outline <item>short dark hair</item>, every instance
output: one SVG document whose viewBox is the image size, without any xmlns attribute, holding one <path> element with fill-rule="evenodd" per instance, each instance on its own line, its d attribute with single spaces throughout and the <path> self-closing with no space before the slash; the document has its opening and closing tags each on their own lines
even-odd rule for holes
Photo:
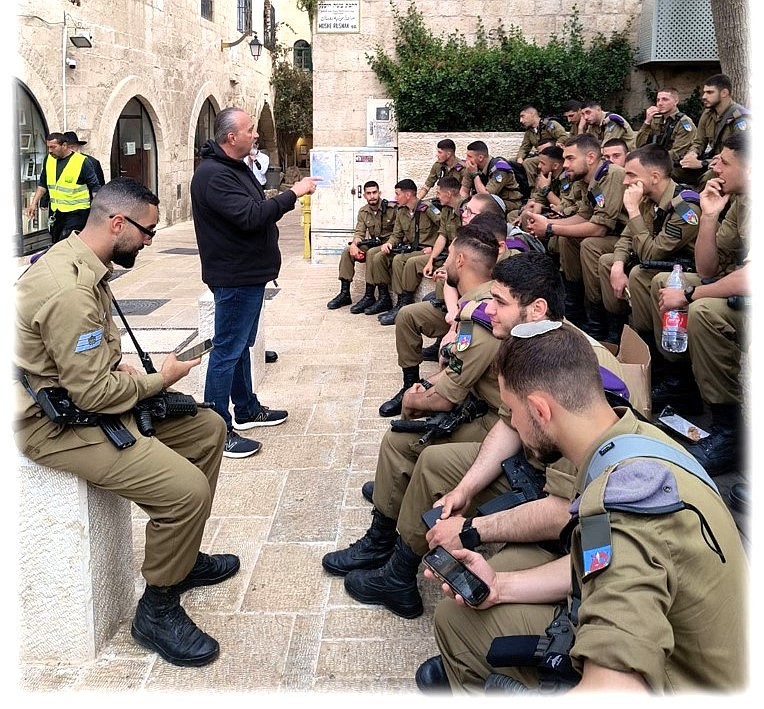
<svg viewBox="0 0 764 709">
<path fill-rule="evenodd" d="M 519 112 L 521 113 L 530 110 L 536 111 L 536 113 L 539 113 L 538 109 L 534 106 L 530 104 L 527 104 L 522 107 L 521 108 Z"/>
<path fill-rule="evenodd" d="M 486 155 L 490 154 L 489 153 L 488 148 L 485 142 L 481 140 L 475 140 L 467 145 L 467 150 L 475 152 Z"/>
<path fill-rule="evenodd" d="M 54 140 L 61 144 L 67 142 L 64 134 L 60 132 L 51 132 L 46 137 L 46 141 L 50 141 Z"/>
<path fill-rule="evenodd" d="M 379 189 L 379 185 L 376 181 L 372 180 L 369 180 L 363 184 L 363 189 L 364 191 L 369 188 L 375 188 Z"/>
<path fill-rule="evenodd" d="M 582 102 L 574 99 L 566 101 L 561 108 L 561 112 L 564 113 L 574 111 L 579 111 L 583 108 Z"/>
<path fill-rule="evenodd" d="M 493 212 L 483 212 L 474 216 L 467 226 L 472 226 L 492 234 L 497 242 L 502 241 L 507 238 L 507 223 L 503 215 Z"/>
<path fill-rule="evenodd" d="M 496 263 L 499 251 L 499 247 L 497 239 L 491 232 L 479 227 L 470 224 L 458 227 L 452 244 L 455 250 L 469 250 L 489 274 Z"/>
<path fill-rule="evenodd" d="M 731 93 L 732 85 L 729 76 L 722 74 L 715 74 L 706 79 L 703 83 L 703 86 L 712 86 L 718 88 L 719 90 L 726 89 Z"/>
<path fill-rule="evenodd" d="M 601 108 L 601 103 L 599 99 L 595 99 L 591 98 L 584 101 L 583 108 Z"/>
<path fill-rule="evenodd" d="M 562 149 L 557 145 L 553 145 L 545 148 L 540 151 L 540 154 L 548 157 L 553 160 L 561 162 L 563 161 L 563 153 Z"/>
<path fill-rule="evenodd" d="M 572 412 L 586 411 L 594 403 L 606 403 L 598 361 L 594 349 L 585 334 L 570 324 L 564 322 L 560 327 L 532 337 L 525 338 L 510 336 L 501 342 L 494 364 L 497 374 L 501 377 L 506 388 L 522 399 L 536 391 L 542 391 L 552 396 L 565 409 Z M 509 262 L 515 260 L 517 256 L 505 260 Z"/>
<path fill-rule="evenodd" d="M 722 144 L 722 148 L 727 148 L 735 152 L 738 159 L 740 159 L 747 164 L 750 162 L 750 141 L 747 132 L 741 131 L 736 131 L 726 138 Z"/>
<path fill-rule="evenodd" d="M 448 190 L 455 192 L 459 192 L 461 185 L 460 181 L 456 178 L 450 176 L 446 176 L 438 180 L 437 185 L 440 188 Z"/>
<path fill-rule="evenodd" d="M 147 205 L 159 205 L 160 200 L 151 190 L 142 183 L 130 177 L 118 177 L 109 181 L 96 192 L 92 200 L 90 214 L 97 218 L 103 219 L 118 212 L 130 212 L 137 208 Z"/>
<path fill-rule="evenodd" d="M 417 192 L 417 187 L 414 181 L 408 178 L 406 178 L 401 180 L 395 184 L 395 188 L 403 191 Z"/>
<path fill-rule="evenodd" d="M 653 144 L 647 144 L 628 153 L 625 159 L 627 163 L 633 160 L 638 160 L 643 167 L 651 169 L 656 169 L 660 171 L 662 175 L 669 176 L 673 169 L 673 161 L 669 153 L 664 147 Z"/>
<path fill-rule="evenodd" d="M 509 289 L 512 295 L 525 307 L 540 298 L 546 300 L 548 318 L 554 320 L 562 320 L 565 314 L 564 305 L 564 288 L 560 271 L 551 257 L 546 254 L 538 252 L 524 252 L 500 261 L 493 269 L 492 277 L 498 282 Z"/>
<path fill-rule="evenodd" d="M 565 147 L 575 147 L 584 152 L 594 151 L 599 158 L 601 155 L 601 146 L 595 137 L 588 133 L 582 133 L 568 138 L 565 142 Z"/>
<path fill-rule="evenodd" d="M 678 99 L 680 95 L 677 89 L 669 86 L 670 87 L 663 87 L 658 89 L 657 93 L 663 92 L 671 94 L 674 98 Z"/>
<path fill-rule="evenodd" d="M 447 150 L 454 152 L 456 148 L 454 141 L 448 138 L 439 141 L 436 147 L 440 149 Z"/>
<path fill-rule="evenodd" d="M 601 148 L 610 147 L 621 147 L 625 153 L 628 153 L 628 144 L 621 138 L 610 138 L 602 144 Z"/>
</svg>

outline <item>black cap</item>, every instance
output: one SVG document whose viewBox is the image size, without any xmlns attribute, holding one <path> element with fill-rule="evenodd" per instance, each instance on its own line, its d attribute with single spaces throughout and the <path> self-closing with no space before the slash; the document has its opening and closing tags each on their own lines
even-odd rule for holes
<svg viewBox="0 0 764 709">
<path fill-rule="evenodd" d="M 65 131 L 64 134 L 65 141 L 69 144 L 73 144 L 86 145 L 88 141 L 83 141 L 79 140 L 77 134 L 72 131 Z"/>
<path fill-rule="evenodd" d="M 399 181 L 395 186 L 395 188 L 406 191 L 417 192 L 417 187 L 413 180 L 407 178 Z"/>
</svg>

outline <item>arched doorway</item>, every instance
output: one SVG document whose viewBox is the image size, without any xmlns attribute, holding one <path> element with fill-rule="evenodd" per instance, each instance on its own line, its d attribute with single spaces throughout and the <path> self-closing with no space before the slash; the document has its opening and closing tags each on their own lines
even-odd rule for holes
<svg viewBox="0 0 764 709">
<path fill-rule="evenodd" d="M 201 109 L 197 122 L 194 141 L 194 172 L 201 161 L 201 148 L 208 139 L 214 137 L 214 123 L 217 112 L 209 97 L 205 101 Z"/>
<path fill-rule="evenodd" d="M 126 176 L 134 178 L 156 193 L 158 181 L 157 170 L 157 148 L 155 134 L 151 119 L 145 107 L 138 98 L 133 98 L 128 101 L 118 119 L 113 138 L 111 152 L 111 177 Z"/>
</svg>

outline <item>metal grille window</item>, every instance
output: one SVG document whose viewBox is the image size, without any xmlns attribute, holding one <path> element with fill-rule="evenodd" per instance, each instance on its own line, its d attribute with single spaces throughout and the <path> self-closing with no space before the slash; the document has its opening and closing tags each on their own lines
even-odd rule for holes
<svg viewBox="0 0 764 709">
<path fill-rule="evenodd" d="M 201 0 L 201 17 L 208 20 L 213 20 L 213 0 Z"/>
<path fill-rule="evenodd" d="M 237 27 L 238 31 L 243 33 L 252 31 L 252 4 L 251 0 L 237 0 Z"/>
<path fill-rule="evenodd" d="M 312 71 L 312 55 L 311 46 L 306 40 L 299 40 L 294 44 L 293 55 L 293 62 L 295 67 L 309 71 Z"/>
</svg>

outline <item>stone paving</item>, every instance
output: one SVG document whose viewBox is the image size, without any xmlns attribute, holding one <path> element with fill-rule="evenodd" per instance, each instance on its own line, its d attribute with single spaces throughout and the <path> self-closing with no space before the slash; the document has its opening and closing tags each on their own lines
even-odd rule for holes
<svg viewBox="0 0 764 709">
<path fill-rule="evenodd" d="M 338 290 L 336 265 L 312 265 L 304 257 L 299 207 L 281 221 L 282 270 L 275 296 L 266 303 L 262 324 L 266 348 L 279 352 L 278 362 L 266 365 L 258 394 L 265 405 L 290 410 L 285 425 L 246 432 L 264 443 L 260 454 L 243 460 L 224 459 L 215 501 L 201 550 L 237 553 L 242 559 L 241 573 L 221 585 L 193 590 L 182 597 L 190 616 L 221 643 L 221 656 L 207 668 L 178 669 L 136 645 L 130 638 L 128 617 L 96 660 L 80 665 L 26 665 L 20 668 L 20 688 L 24 693 L 75 690 L 120 693 L 180 692 L 185 704 L 195 692 L 334 692 L 415 693 L 413 677 L 418 664 L 438 651 L 432 633 L 432 612 L 441 592 L 419 574 L 426 612 L 416 620 L 402 620 L 382 608 L 358 604 L 344 592 L 342 581 L 323 572 L 320 562 L 323 553 L 348 544 L 363 534 L 370 520 L 371 506 L 360 496 L 361 483 L 373 478 L 379 443 L 390 422 L 377 416 L 377 407 L 400 387 L 400 371 L 395 360 L 394 327 L 380 327 L 375 316 L 351 315 L 347 308 L 329 312 L 324 305 Z M 159 230 L 153 246 L 140 253 L 135 268 L 119 274 L 112 284 L 115 297 L 122 303 L 140 299 L 161 301 L 156 309 L 127 317 L 142 345 L 160 363 L 162 354 L 194 338 L 199 324 L 197 298 L 204 292 L 191 222 Z M 140 569 L 146 516 L 134 507 L 133 534 L 136 602 L 142 591 Z M 201 398 L 202 385 L 193 371 L 178 387 Z M 353 301 L 363 293 L 362 271 L 353 283 Z M 423 363 L 422 374 L 434 372 L 435 363 Z M 125 339 L 125 351 L 134 351 Z"/>
</svg>

